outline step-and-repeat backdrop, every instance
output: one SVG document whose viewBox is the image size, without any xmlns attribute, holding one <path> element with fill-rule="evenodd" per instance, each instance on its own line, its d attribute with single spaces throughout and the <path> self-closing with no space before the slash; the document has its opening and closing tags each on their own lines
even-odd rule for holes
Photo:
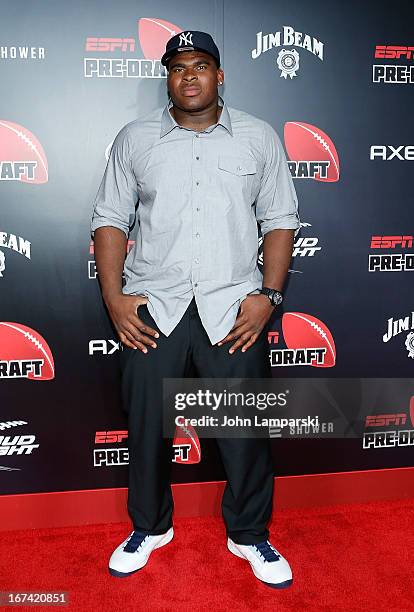
<svg viewBox="0 0 414 612">
<path fill-rule="evenodd" d="M 211 32 L 221 50 L 226 81 L 221 93 L 228 104 L 268 121 L 281 137 L 299 199 L 301 230 L 296 238 L 283 308 L 272 321 L 268 342 L 274 379 L 288 379 L 292 393 L 298 380 L 308 379 L 321 401 L 319 425 L 285 432 L 270 427 L 276 475 L 301 474 L 412 465 L 414 438 L 414 290 L 414 221 L 412 187 L 414 164 L 414 123 L 411 116 L 414 79 L 413 5 L 409 3 L 299 1 L 295 2 L 217 0 L 208 3 L 188 0 L 62 2 L 3 2 L 0 29 L 0 359 L 0 476 L 2 493 L 14 493 L 126 486 L 128 463 L 126 419 L 120 403 L 118 358 L 121 349 L 102 302 L 89 232 L 93 203 L 114 138 L 124 124 L 167 102 L 166 73 L 159 60 L 169 37 L 185 28 Z M 176 440 L 175 482 L 223 479 L 224 474 L 214 440 L 202 438 L 201 442 L 185 436 Z M 307 412 L 306 397 L 303 393 L 303 413 Z M 259 234 L 259 266 L 262 256 Z M 135 240 L 131 233 L 128 250 Z"/>
</svg>

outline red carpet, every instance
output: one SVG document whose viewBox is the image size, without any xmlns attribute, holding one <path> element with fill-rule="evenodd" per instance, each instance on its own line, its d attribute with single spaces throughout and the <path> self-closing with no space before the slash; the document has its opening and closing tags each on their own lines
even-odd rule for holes
<svg viewBox="0 0 414 612">
<path fill-rule="evenodd" d="M 294 583 L 290 588 L 282 590 L 270 589 L 255 579 L 248 564 L 227 552 L 223 523 L 217 518 L 175 519 L 175 538 L 168 546 L 154 552 L 147 566 L 129 579 L 113 579 L 107 572 L 107 561 L 112 551 L 129 532 L 129 524 L 100 525 L 85 527 L 3 532 L 1 538 L 1 557 L 0 590 L 64 590 L 70 592 L 70 605 L 65 607 L 18 607 L 17 610 L 49 609 L 92 612 L 143 611 L 211 612 L 240 610 L 320 612 L 391 611 L 405 612 L 414 610 L 414 500 L 410 500 L 279 511 L 275 513 L 271 529 L 271 541 L 289 561 L 293 569 Z"/>
</svg>

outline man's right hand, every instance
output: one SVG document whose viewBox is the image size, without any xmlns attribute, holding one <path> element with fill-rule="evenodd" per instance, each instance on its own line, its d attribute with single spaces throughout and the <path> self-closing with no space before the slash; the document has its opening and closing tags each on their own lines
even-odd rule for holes
<svg viewBox="0 0 414 612">
<path fill-rule="evenodd" d="M 159 334 L 156 330 L 144 323 L 139 317 L 137 311 L 138 307 L 148 302 L 148 298 L 145 296 L 118 294 L 106 300 L 109 313 L 122 343 L 128 347 L 134 349 L 140 349 L 144 354 L 148 352 L 147 345 L 156 348 L 157 346 L 152 337 L 158 338 Z"/>
</svg>

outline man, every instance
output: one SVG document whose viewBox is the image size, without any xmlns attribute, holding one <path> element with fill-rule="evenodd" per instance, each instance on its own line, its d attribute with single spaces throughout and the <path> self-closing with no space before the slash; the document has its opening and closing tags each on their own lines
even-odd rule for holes
<svg viewBox="0 0 414 612">
<path fill-rule="evenodd" d="M 172 441 L 163 437 L 162 400 L 162 379 L 184 377 L 192 365 L 201 377 L 270 377 L 267 325 L 275 307 L 282 301 L 282 290 L 292 253 L 294 233 L 300 228 L 296 196 L 280 140 L 269 124 L 241 111 L 228 107 L 217 93 L 224 80 L 219 52 L 210 34 L 191 30 L 170 38 L 161 61 L 168 69 L 167 84 L 170 97 L 168 105 L 124 126 L 115 139 L 95 204 L 92 226 L 95 242 L 95 256 L 103 297 L 124 349 L 121 355 L 123 405 L 128 417 L 130 463 L 128 509 L 135 530 L 115 550 L 108 565 L 111 575 L 125 577 L 145 566 L 152 551 L 170 542 L 173 537 L 172 515 L 173 505 L 170 483 Z M 269 543 L 267 524 L 271 515 L 274 478 L 269 439 L 216 439 L 228 480 L 221 504 L 227 532 L 229 551 L 249 562 L 256 577 L 273 588 L 289 587 L 293 577 L 287 560 Z M 257 267 L 258 244 L 257 221 L 264 237 L 264 276 Z M 124 262 L 128 233 L 133 223 L 138 223 L 137 241 Z M 122 289 L 122 271 L 127 282 Z"/>
</svg>

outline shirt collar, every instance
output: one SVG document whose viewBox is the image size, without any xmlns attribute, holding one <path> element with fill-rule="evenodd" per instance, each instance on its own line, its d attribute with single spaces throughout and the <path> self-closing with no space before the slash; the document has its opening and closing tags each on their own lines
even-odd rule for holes
<svg viewBox="0 0 414 612">
<path fill-rule="evenodd" d="M 160 138 L 161 138 L 167 134 L 176 127 L 181 127 L 174 119 L 169 111 L 173 104 L 170 98 L 168 103 L 165 107 L 163 111 L 161 119 L 161 123 Z M 222 96 L 218 96 L 218 105 L 222 107 L 220 118 L 216 125 L 221 125 L 229 132 L 231 136 L 233 135 L 231 121 L 230 116 L 227 105 L 221 97 Z M 209 126 L 208 130 L 214 126 Z"/>
</svg>

